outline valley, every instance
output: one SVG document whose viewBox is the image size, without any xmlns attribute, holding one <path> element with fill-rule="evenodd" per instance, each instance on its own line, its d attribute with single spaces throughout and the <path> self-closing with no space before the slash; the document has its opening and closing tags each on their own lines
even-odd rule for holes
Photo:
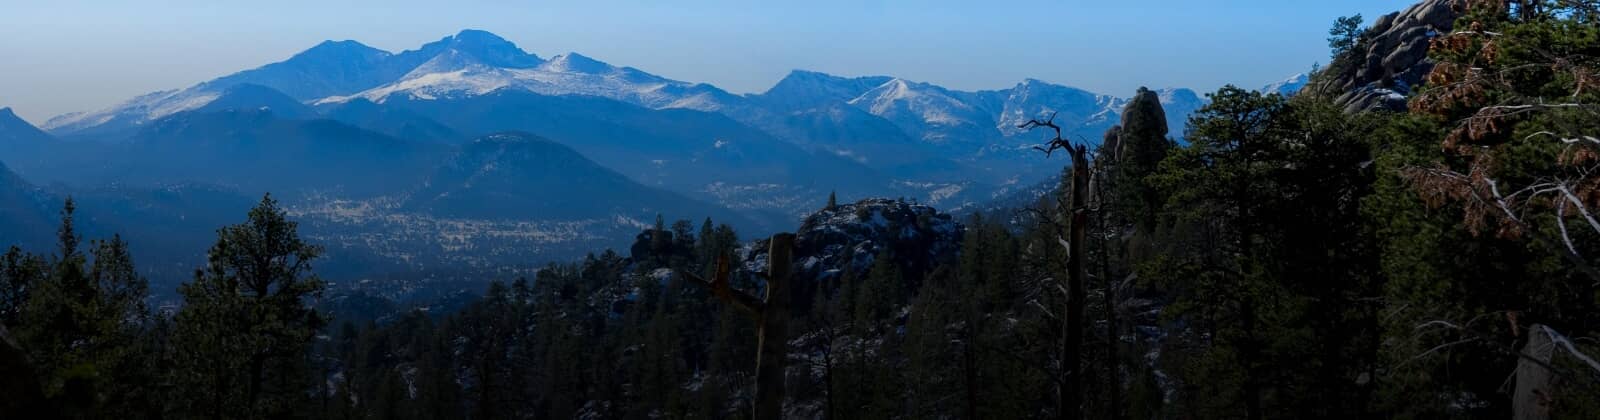
<svg viewBox="0 0 1600 420">
<path fill-rule="evenodd" d="M 541 58 L 487 31 L 467 30 L 414 49 L 391 54 L 353 41 L 326 41 L 290 58 L 183 88 L 140 96 L 106 109 L 57 116 L 36 127 L 7 111 L 0 115 L 0 158 L 31 197 L 25 218 L 8 218 L 8 241 L 37 246 L 50 240 L 37 223 L 53 214 L 51 201 L 93 197 L 107 187 L 125 193 L 103 197 L 111 208 L 149 208 L 145 195 L 165 190 L 171 214 L 114 212 L 90 221 L 92 229 L 126 232 L 135 245 L 165 237 L 203 238 L 221 216 L 216 209 L 237 209 L 268 192 L 282 200 L 310 235 L 332 249 L 326 273 L 348 283 L 406 282 L 438 272 L 508 277 L 542 264 L 627 245 L 634 233 L 656 217 L 717 220 L 754 236 L 792 228 L 831 194 L 854 198 L 901 197 L 959 213 L 984 209 L 996 201 L 1054 183 L 1060 163 L 1038 158 L 1034 136 L 1015 127 L 1026 119 L 1053 115 L 1074 135 L 1096 137 L 1115 122 L 1128 100 L 1031 79 L 1007 89 L 966 92 L 887 76 L 843 77 L 796 69 L 762 94 L 735 95 L 711 85 L 673 80 L 572 53 Z M 202 254 L 198 241 L 173 243 L 146 266 L 164 294 Z M 1159 90 L 1174 127 L 1206 101 L 1188 89 Z M 496 138 L 527 135 L 514 152 Z M 154 219 L 164 230 L 138 233 Z"/>
</svg>

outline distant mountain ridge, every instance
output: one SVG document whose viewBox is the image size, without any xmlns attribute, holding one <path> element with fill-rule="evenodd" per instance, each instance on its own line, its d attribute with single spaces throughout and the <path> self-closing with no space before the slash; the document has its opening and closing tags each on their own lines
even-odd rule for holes
<svg viewBox="0 0 1600 420">
<path fill-rule="evenodd" d="M 67 152 L 68 146 L 59 139 L 45 132 L 17 116 L 11 108 L 0 108 L 0 164 L 9 165 L 0 174 L 11 177 L 13 183 L 21 182 L 19 175 L 29 175 L 48 166 L 58 165 L 54 161 Z"/>
<path fill-rule="evenodd" d="M 1061 121 L 1088 130 L 1102 126 L 1107 116 L 1099 110 L 1116 113 L 1118 98 L 1031 79 L 1007 89 L 973 92 L 955 91 L 934 85 L 885 76 L 843 77 L 797 69 L 761 94 L 735 95 L 713 85 L 672 80 L 629 67 L 618 67 L 574 52 L 543 59 L 490 32 L 465 30 L 413 50 L 391 53 L 353 41 L 327 41 L 282 61 L 211 80 L 184 89 L 149 93 L 100 111 L 73 113 L 51 118 L 42 128 L 58 135 L 99 134 L 123 131 L 175 113 L 200 108 L 218 100 L 226 90 L 238 85 L 267 86 L 307 105 L 344 103 L 359 98 L 380 104 L 396 94 L 415 99 L 454 98 L 486 94 L 499 89 L 516 89 L 550 95 L 575 94 L 605 97 L 655 109 L 682 108 L 721 113 L 752 126 L 766 127 L 781 124 L 782 114 L 847 103 L 899 124 L 914 137 L 936 142 L 955 140 L 986 141 L 1017 135 L 1014 122 L 1040 116 L 1049 106 L 1062 108 Z M 1065 101 L 1048 106 L 1036 102 L 1043 97 Z M 1052 97 L 1041 92 L 1071 93 Z M 1186 110 L 1174 109 L 1174 114 L 1187 114 Z"/>
<path fill-rule="evenodd" d="M 281 198 L 312 239 L 328 245 L 333 272 L 359 277 L 382 272 L 449 271 L 524 263 L 622 244 L 656 214 L 697 220 L 708 217 L 759 236 L 792 225 L 817 209 L 832 192 L 845 201 L 904 196 L 897 204 L 977 212 L 1014 197 L 1037 197 L 1065 163 L 1032 149 L 1046 134 L 1018 128 L 1029 119 L 1054 118 L 1067 136 L 1094 142 L 1120 119 L 1128 99 L 1029 78 L 1002 89 L 966 91 L 885 75 L 849 77 L 795 69 L 764 93 L 734 94 L 709 84 L 674 80 L 574 53 L 541 57 L 487 31 L 466 30 L 410 50 L 389 53 L 354 41 L 326 41 L 284 60 L 177 89 L 146 94 L 102 110 L 61 115 L 38 128 L 0 108 L 0 159 L 6 162 L 0 211 L 29 226 L 48 226 L 56 196 L 82 193 L 85 206 L 135 241 L 160 242 L 163 230 L 186 231 L 156 248 L 192 251 L 172 258 L 198 258 L 199 242 L 265 191 Z M 1175 137 L 1181 137 L 1184 120 L 1207 100 L 1190 89 L 1155 90 Z M 48 240 L 49 230 L 14 229 L 33 243 Z"/>
<path fill-rule="evenodd" d="M 1030 119 L 1054 117 L 1067 136 L 1095 142 L 1116 122 L 1127 99 L 1029 78 L 1001 90 L 962 91 L 886 75 L 848 77 L 795 69 L 763 93 L 736 95 L 709 84 L 674 80 L 574 53 L 542 57 L 486 31 L 467 30 L 394 54 L 353 41 L 326 41 L 284 60 L 175 90 L 146 94 L 105 110 L 63 115 L 45 123 L 45 131 L 63 138 L 120 142 L 147 137 L 166 119 L 197 121 L 195 114 L 269 112 L 275 120 L 335 120 L 364 134 L 453 146 L 490 133 L 516 129 L 554 140 L 638 182 L 741 210 L 796 218 L 831 190 L 853 197 L 907 196 L 943 206 L 973 206 L 994 200 L 1017 185 L 1029 185 L 1057 175 L 1061 162 L 1045 159 L 1032 149 L 1044 135 L 1017 127 Z M 1206 100 L 1188 88 L 1158 90 L 1176 138 L 1188 115 Z M 235 136 L 255 129 L 217 125 L 204 136 Z M 231 172 L 238 162 L 201 160 Z M 335 180 L 317 185 L 361 185 L 369 181 Z M 377 183 L 385 177 L 350 174 Z M 68 165 L 56 165 L 53 173 L 70 173 Z M 96 170 L 114 178 L 113 167 Z M 259 183 L 257 178 L 221 177 Z M 400 179 L 422 176 L 404 171 Z"/>
<path fill-rule="evenodd" d="M 48 198 L 43 192 L 10 170 L 3 161 L 0 161 L 0 247 L 21 244 L 47 243 L 45 239 L 50 237 L 51 228 Z"/>
<path fill-rule="evenodd" d="M 469 29 L 397 54 L 352 41 L 326 41 L 285 60 L 206 81 L 184 89 L 150 93 L 103 110 L 58 116 L 43 125 L 47 133 L 76 140 L 120 140 L 138 136 L 142 129 L 186 112 L 267 111 L 282 119 L 329 119 L 386 136 L 442 144 L 457 144 L 495 131 L 520 130 L 555 139 L 646 185 L 670 186 L 679 193 L 711 195 L 723 205 L 799 215 L 799 197 L 855 187 L 854 196 L 908 196 L 960 206 L 986 201 L 1006 185 L 1027 184 L 1055 176 L 1060 163 L 1042 158 L 1032 149 L 1043 135 L 1018 128 L 1029 119 L 1054 117 L 1067 136 L 1094 142 L 1117 121 L 1127 99 L 1029 78 L 1005 89 L 965 91 L 884 75 L 848 77 L 795 69 L 764 93 L 736 95 L 709 84 L 678 81 L 574 53 L 542 57 L 490 32 Z M 705 138 L 692 141 L 694 148 L 665 151 L 657 158 L 627 150 L 660 146 L 621 141 L 631 137 L 658 137 L 652 131 L 667 130 L 691 137 L 696 129 L 651 117 L 658 125 L 619 124 L 605 113 L 630 111 L 598 101 L 577 101 L 580 108 L 512 115 L 488 106 L 470 106 L 460 111 L 428 102 L 467 104 L 503 101 L 507 92 L 595 97 L 657 111 L 688 110 L 717 114 L 801 148 L 783 153 L 796 160 L 774 170 L 754 171 L 763 162 L 735 160 L 770 153 L 732 155 L 720 146 L 708 151 L 703 145 L 742 144 L 737 138 Z M 1190 89 L 1159 89 L 1174 137 L 1181 138 L 1186 117 L 1207 101 Z M 558 115 L 570 120 L 595 122 L 590 128 L 551 119 Z M 688 173 L 672 167 L 688 164 L 699 166 Z M 704 156 L 725 156 L 713 165 Z M 729 127 L 725 132 L 750 132 Z"/>
<path fill-rule="evenodd" d="M 32 142 L 48 141 L 51 136 L 42 130 L 23 120 L 9 107 L 0 108 L 0 144 Z"/>
</svg>

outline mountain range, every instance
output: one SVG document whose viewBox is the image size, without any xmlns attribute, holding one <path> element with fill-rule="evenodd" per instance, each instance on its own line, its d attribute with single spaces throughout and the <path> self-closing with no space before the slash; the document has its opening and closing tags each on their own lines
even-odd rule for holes
<svg viewBox="0 0 1600 420">
<path fill-rule="evenodd" d="M 857 129 L 875 133 L 885 121 L 949 159 L 975 160 L 998 154 L 1014 162 L 1015 150 L 1030 150 L 1023 145 L 1038 139 L 1017 130 L 1019 123 L 1056 112 L 1059 124 L 1093 139 L 1115 119 L 1124 99 L 1031 79 L 1007 89 L 966 92 L 888 76 L 840 77 L 797 69 L 765 93 L 736 95 L 709 84 L 675 81 L 629 67 L 614 66 L 573 52 L 545 58 L 524 51 L 508 41 L 485 31 L 467 30 L 411 50 L 391 54 L 353 41 L 325 42 L 283 61 L 208 81 L 183 89 L 147 94 L 103 110 L 62 115 L 43 123 L 44 130 L 63 137 L 125 133 L 178 112 L 213 107 L 232 86 L 257 85 L 274 89 L 299 102 L 324 109 L 363 100 L 380 105 L 395 99 L 444 100 L 474 97 L 508 89 L 547 95 L 581 95 L 605 98 L 651 109 L 685 109 L 723 114 L 743 124 L 776 134 L 796 143 L 824 144 L 832 138 L 790 116 L 846 106 L 862 111 L 873 118 L 836 118 L 831 122 L 846 131 Z M 1188 89 L 1169 89 L 1164 92 L 1176 123 L 1204 101 Z M 872 166 L 878 160 L 895 161 L 898 154 L 871 154 L 836 145 L 820 147 L 822 151 L 848 156 Z M 1000 168 L 1001 178 L 1015 174 Z"/>
<path fill-rule="evenodd" d="M 317 238 L 334 244 L 334 255 L 390 261 L 393 270 L 435 269 L 453 264 L 489 265 L 480 258 L 451 258 L 451 251 L 493 242 L 504 259 L 558 258 L 598 246 L 619 245 L 633 229 L 656 214 L 689 219 L 712 217 L 754 234 L 790 228 L 832 192 L 848 198 L 897 195 L 948 209 L 973 208 L 1032 187 L 1058 174 L 1061 164 L 1031 149 L 1043 136 L 1017 128 L 1029 119 L 1053 117 L 1069 137 L 1094 139 L 1118 121 L 1126 99 L 1028 78 L 1006 89 L 964 91 L 888 76 L 844 77 L 796 69 L 764 93 L 734 94 L 709 84 L 677 81 L 573 53 L 541 57 L 487 31 L 466 30 L 412 50 L 392 53 L 351 41 L 328 41 L 281 61 L 174 90 L 146 94 L 102 110 L 61 115 L 37 128 L 0 108 L 0 161 L 10 165 L 6 182 L 36 198 L 42 188 L 66 195 L 110 188 L 128 197 L 201 185 L 209 198 L 220 193 L 242 203 L 269 191 L 284 198 Z M 1207 102 L 1190 89 L 1157 90 L 1172 128 Z M 1298 88 L 1293 79 L 1264 89 L 1287 94 Z"/>
</svg>

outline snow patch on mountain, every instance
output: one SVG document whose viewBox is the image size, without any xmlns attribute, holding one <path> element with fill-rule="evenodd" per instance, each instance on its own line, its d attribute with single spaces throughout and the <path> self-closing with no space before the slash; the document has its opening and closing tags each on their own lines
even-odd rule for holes
<svg viewBox="0 0 1600 420">
<path fill-rule="evenodd" d="M 73 131 L 99 126 L 118 121 L 139 125 L 180 112 L 205 106 L 222 95 L 220 89 L 202 88 L 197 87 L 183 90 L 171 90 L 156 92 L 136 97 L 127 101 L 98 111 L 73 113 L 51 118 L 41 127 L 49 131 Z"/>
<path fill-rule="evenodd" d="M 913 136 L 932 143 L 947 143 L 955 141 L 982 141 L 987 134 L 986 129 L 992 126 L 993 116 L 969 97 L 970 93 L 952 91 L 935 85 L 894 78 L 846 102 L 872 114 L 892 122 Z"/>
<path fill-rule="evenodd" d="M 883 116 L 889 115 L 908 114 L 927 124 L 950 125 L 958 124 L 969 121 L 966 117 L 975 110 L 972 106 L 957 99 L 948 94 L 941 88 L 930 84 L 910 82 L 903 79 L 894 79 L 850 101 L 851 104 L 864 107 L 873 114 Z"/>
<path fill-rule="evenodd" d="M 1050 83 L 1034 79 L 1027 79 L 1010 89 L 995 127 L 1006 136 L 1022 135 L 1028 131 L 1020 126 L 1033 119 L 1043 120 L 1053 117 L 1069 132 L 1081 129 L 1105 129 L 1116 119 L 1125 100 L 1111 96 L 1095 94 L 1084 90 Z"/>
<path fill-rule="evenodd" d="M 1302 90 L 1309 81 L 1309 76 L 1304 73 L 1300 73 L 1278 82 L 1269 84 L 1261 88 L 1260 92 L 1267 94 L 1276 93 L 1285 96 L 1292 96 Z"/>
<path fill-rule="evenodd" d="M 360 98 L 380 104 L 397 95 L 424 100 L 480 95 L 502 89 L 517 89 L 545 95 L 584 95 L 608 98 L 656 109 L 681 108 L 705 111 L 723 110 L 740 98 L 709 85 L 684 82 L 664 78 L 629 68 L 618 67 L 574 53 L 557 56 L 532 68 L 511 68 L 495 67 L 462 53 L 446 53 L 422 65 L 398 81 L 351 95 L 330 97 L 317 100 L 317 104 L 341 103 Z"/>
</svg>

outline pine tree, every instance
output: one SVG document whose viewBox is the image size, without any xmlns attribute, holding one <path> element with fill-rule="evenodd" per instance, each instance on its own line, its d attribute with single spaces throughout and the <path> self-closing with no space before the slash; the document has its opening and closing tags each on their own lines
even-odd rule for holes
<svg viewBox="0 0 1600 420">
<path fill-rule="evenodd" d="M 1231 381 L 1214 384 L 1197 384 L 1188 392 L 1217 405 L 1191 407 L 1207 416 L 1230 415 L 1260 420 L 1264 415 L 1265 375 L 1263 369 L 1270 304 L 1281 301 L 1280 286 L 1272 281 L 1273 272 L 1265 272 L 1262 243 L 1265 236 L 1263 200 L 1274 198 L 1278 191 L 1269 172 L 1278 168 L 1258 160 L 1270 155 L 1275 142 L 1272 122 L 1282 114 L 1282 99 L 1228 86 L 1211 95 L 1212 103 L 1201 109 L 1192 119 L 1189 141 L 1192 146 L 1176 151 L 1155 177 L 1171 198 L 1172 224 L 1196 231 L 1180 239 L 1196 242 L 1179 246 L 1156 267 L 1177 271 L 1148 270 L 1147 278 L 1186 279 L 1183 285 L 1171 285 L 1180 298 L 1175 310 L 1201 321 L 1195 325 L 1215 337 L 1217 344 L 1204 349 L 1197 362 L 1187 365 L 1186 377 L 1198 378 L 1213 374 Z M 1214 395 L 1231 395 L 1226 400 Z"/>
<path fill-rule="evenodd" d="M 1332 57 L 1337 58 L 1358 45 L 1362 33 L 1361 26 L 1364 20 L 1360 14 L 1350 16 L 1339 17 L 1329 32 L 1328 44 Z"/>
<path fill-rule="evenodd" d="M 304 390 L 311 388 L 306 359 L 314 335 L 327 321 L 309 306 L 311 300 L 319 297 L 325 286 L 312 272 L 311 262 L 322 254 L 321 248 L 304 242 L 298 235 L 297 226 L 268 194 L 250 211 L 247 222 L 218 229 L 218 240 L 209 252 L 207 267 L 196 272 L 194 280 L 178 288 L 186 303 L 176 316 L 176 340 L 180 367 L 173 380 L 181 387 L 185 411 L 216 417 L 272 417 L 288 415 L 309 404 Z"/>
<path fill-rule="evenodd" d="M 19 341 L 39 366 L 45 383 L 45 394 L 61 403 L 64 415 L 94 417 L 131 411 L 148 412 L 156 400 L 137 383 L 150 380 L 150 365 L 144 361 L 150 357 L 144 344 L 146 281 L 135 269 L 126 245 L 119 236 L 107 241 L 94 241 L 91 250 L 94 258 L 92 267 L 80 248 L 80 240 L 73 223 L 75 205 L 69 197 L 63 206 L 58 234 L 58 253 L 48 265 L 38 259 L 12 254 L 6 257 L 5 277 L 16 279 L 12 284 L 25 284 L 32 289 L 13 296 L 22 300 L 18 328 Z"/>
<path fill-rule="evenodd" d="M 700 226 L 695 246 L 695 262 L 701 267 L 707 270 L 701 274 L 708 276 L 712 274 L 709 271 L 713 265 L 720 248 L 714 235 L 715 231 L 711 218 L 707 217 Z"/>
<path fill-rule="evenodd" d="M 43 278 L 47 270 L 46 261 L 42 257 L 25 252 L 20 248 L 13 245 L 4 254 L 0 254 L 0 324 L 15 330 L 20 325 L 25 305 L 29 300 L 32 291 Z"/>
<path fill-rule="evenodd" d="M 1376 222 L 1386 234 L 1384 267 L 1391 280 L 1386 298 L 1396 315 L 1384 319 L 1393 343 L 1386 357 L 1403 367 L 1401 379 L 1385 382 L 1389 394 L 1424 397 L 1425 405 L 1395 397 L 1386 403 L 1412 416 L 1488 415 L 1596 417 L 1600 406 L 1600 365 L 1591 362 L 1600 349 L 1587 339 L 1574 338 L 1573 346 L 1540 352 L 1538 342 L 1597 335 L 1595 294 L 1600 292 L 1600 225 L 1595 224 L 1598 155 L 1595 127 L 1600 125 L 1595 69 L 1600 63 L 1598 12 L 1592 2 L 1523 0 L 1466 2 L 1452 31 L 1432 39 L 1429 58 L 1435 61 L 1424 87 L 1408 101 L 1412 117 L 1399 120 L 1379 162 L 1400 177 L 1380 180 L 1385 200 L 1371 202 Z M 1466 411 L 1436 395 L 1476 395 Z M 1502 366 L 1498 369 L 1462 369 L 1468 366 Z M 1506 382 L 1507 371 L 1514 369 L 1516 381 Z M 1493 317 L 1504 322 L 1468 322 Z M 1512 399 L 1496 397 L 1509 389 Z M 1543 380 L 1556 372 L 1562 379 Z"/>
<path fill-rule="evenodd" d="M 1141 266 L 1140 276 L 1174 298 L 1167 315 L 1188 321 L 1197 335 L 1178 340 L 1187 352 L 1171 361 L 1192 382 L 1182 383 L 1185 408 L 1210 416 L 1270 417 L 1283 413 L 1323 413 L 1335 417 L 1363 417 L 1365 390 L 1348 379 L 1362 373 L 1351 368 L 1374 362 L 1376 307 L 1358 297 L 1377 293 L 1368 241 L 1361 228 L 1360 199 L 1369 193 L 1370 177 L 1361 163 L 1369 157 L 1358 135 L 1372 131 L 1364 119 L 1348 117 L 1330 104 L 1308 101 L 1290 102 L 1278 95 L 1266 95 L 1229 86 L 1211 95 L 1212 101 L 1191 119 L 1190 145 L 1175 151 L 1152 178 L 1168 197 L 1162 253 Z M 1285 389 L 1313 389 L 1317 392 L 1289 392 Z"/>
</svg>

